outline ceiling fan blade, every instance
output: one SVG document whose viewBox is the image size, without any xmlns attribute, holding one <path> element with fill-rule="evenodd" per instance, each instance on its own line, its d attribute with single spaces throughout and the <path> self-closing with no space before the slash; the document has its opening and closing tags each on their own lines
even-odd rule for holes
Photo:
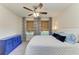
<svg viewBox="0 0 79 59">
<path fill-rule="evenodd" d="M 26 7 L 22 7 L 25 9 L 29 10 L 30 11 L 34 11 Z"/>
<path fill-rule="evenodd" d="M 41 3 L 37 6 L 41 9 L 43 6 L 43 4 Z"/>
<path fill-rule="evenodd" d="M 34 14 L 32 14 L 27 15 L 30 16 Z"/>
<path fill-rule="evenodd" d="M 40 12 L 40 14 L 47 14 L 47 12 Z"/>
</svg>

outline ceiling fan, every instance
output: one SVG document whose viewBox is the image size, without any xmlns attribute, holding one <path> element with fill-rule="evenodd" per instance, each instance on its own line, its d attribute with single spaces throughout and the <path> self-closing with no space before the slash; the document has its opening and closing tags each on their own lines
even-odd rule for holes
<svg viewBox="0 0 79 59">
<path fill-rule="evenodd" d="M 38 17 L 41 13 L 42 14 L 46 15 L 48 13 L 46 12 L 41 12 L 37 10 L 40 9 L 44 6 L 43 5 L 42 3 L 38 3 L 40 4 L 36 6 L 33 6 L 33 9 L 28 8 L 26 7 L 22 7 L 25 9 L 34 13 L 28 14 L 28 16 L 30 16 L 34 15 L 34 17 Z"/>
</svg>

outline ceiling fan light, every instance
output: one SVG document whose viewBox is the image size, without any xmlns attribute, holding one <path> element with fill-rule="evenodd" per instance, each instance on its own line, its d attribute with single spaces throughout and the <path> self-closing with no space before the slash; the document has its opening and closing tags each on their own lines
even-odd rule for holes
<svg viewBox="0 0 79 59">
<path fill-rule="evenodd" d="M 34 13 L 34 15 L 33 13 L 34 17 L 38 17 L 39 15 L 39 13 Z"/>
</svg>

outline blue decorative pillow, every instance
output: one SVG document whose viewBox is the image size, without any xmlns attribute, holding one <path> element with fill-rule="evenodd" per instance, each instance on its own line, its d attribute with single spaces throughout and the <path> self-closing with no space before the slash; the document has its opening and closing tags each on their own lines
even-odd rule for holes
<svg viewBox="0 0 79 59">
<path fill-rule="evenodd" d="M 76 42 L 76 38 L 74 34 L 68 34 L 66 37 L 65 42 L 72 44 L 75 44 Z"/>
</svg>

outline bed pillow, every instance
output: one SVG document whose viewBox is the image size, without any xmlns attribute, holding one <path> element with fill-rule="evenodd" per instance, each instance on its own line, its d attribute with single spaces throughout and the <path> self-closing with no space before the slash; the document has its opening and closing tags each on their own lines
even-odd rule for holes
<svg viewBox="0 0 79 59">
<path fill-rule="evenodd" d="M 53 36 L 60 41 L 64 42 L 66 37 L 67 36 L 62 36 L 58 34 L 55 33 L 51 36 Z"/>
<path fill-rule="evenodd" d="M 65 42 L 69 43 L 70 44 L 75 44 L 77 40 L 77 36 L 74 35 L 74 33 L 72 34 L 67 33 L 63 32 L 61 32 L 57 33 L 63 36 L 66 36 Z"/>
<path fill-rule="evenodd" d="M 68 35 L 65 36 L 67 36 L 73 34 L 76 38 L 76 43 L 78 43 L 79 41 L 79 33 L 75 31 L 76 32 L 72 31 L 67 31 L 69 32 L 62 32 Z"/>
<path fill-rule="evenodd" d="M 62 35 L 65 35 L 66 34 L 67 37 L 69 34 L 69 36 L 72 35 L 76 37 L 76 43 L 78 43 L 79 41 L 79 33 L 73 31 L 70 31 L 66 32 L 62 32 L 64 33 L 66 33 Z M 63 34 L 61 33 L 59 33 L 61 34 Z"/>
<path fill-rule="evenodd" d="M 76 38 L 74 34 L 68 34 L 66 37 L 65 42 L 69 43 L 70 44 L 75 44 L 76 42 Z"/>
<path fill-rule="evenodd" d="M 66 36 L 65 41 L 66 42 L 70 44 L 76 44 L 74 43 L 78 42 L 78 34 L 72 33 L 70 35 L 70 32 L 66 33 L 67 32 L 58 32 L 56 33 L 62 36 Z"/>
<path fill-rule="evenodd" d="M 57 34 L 64 36 L 66 36 L 65 41 L 66 42 L 70 44 L 75 44 L 78 38 L 76 38 L 78 37 L 73 34 L 66 33 L 64 32 L 58 32 Z"/>
<path fill-rule="evenodd" d="M 75 35 L 76 39 L 76 43 L 79 43 L 79 34 L 77 33 L 72 33 Z"/>
</svg>

